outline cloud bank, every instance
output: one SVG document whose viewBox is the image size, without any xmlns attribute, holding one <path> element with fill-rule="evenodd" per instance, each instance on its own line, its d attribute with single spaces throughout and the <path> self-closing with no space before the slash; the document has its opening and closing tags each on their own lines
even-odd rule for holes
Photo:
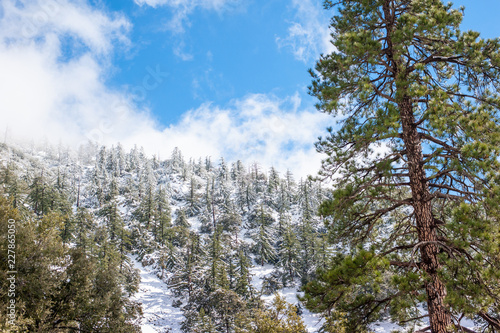
<svg viewBox="0 0 500 333">
<path fill-rule="evenodd" d="M 0 107 L 1 121 L 10 136 L 39 139 L 41 135 L 51 141 L 60 139 L 74 145 L 89 129 L 99 127 L 103 120 L 103 116 L 108 114 L 110 105 L 128 105 L 127 97 L 106 87 L 104 79 L 109 69 L 109 58 L 117 46 L 125 46 L 130 43 L 127 37 L 127 33 L 131 26 L 127 19 L 121 16 L 102 12 L 92 8 L 84 2 L 71 2 L 64 0 L 26 1 L 22 3 L 16 1 L 6 0 L 1 3 L 3 15 L 0 19 L 0 63 L 2 67 L 2 75 L 0 79 Z M 138 116 L 137 110 L 130 107 L 123 111 L 132 118 Z"/>
<path fill-rule="evenodd" d="M 255 94 L 233 102 L 229 108 L 222 108 L 209 104 L 205 104 L 195 110 L 186 113 L 180 122 L 164 130 L 162 135 L 167 146 L 178 145 L 182 151 L 191 156 L 222 156 L 233 160 L 240 159 L 247 163 L 259 162 L 265 167 L 275 166 L 279 170 L 284 171 L 288 169 L 301 176 L 314 173 L 318 170 L 321 156 L 315 152 L 313 143 L 317 137 L 332 120 L 329 116 L 319 113 L 314 110 L 300 109 L 301 100 L 297 95 L 282 100 L 271 95 Z M 169 142 L 169 137 L 175 139 Z"/>
<path fill-rule="evenodd" d="M 321 158 L 312 147 L 315 140 L 333 122 L 329 117 L 309 108 L 303 108 L 298 95 L 280 99 L 270 94 L 251 94 L 235 100 L 223 107 L 207 103 L 185 113 L 178 123 L 165 126 L 158 124 L 146 109 L 138 108 L 137 103 L 146 93 L 162 84 L 164 76 L 161 68 L 153 64 L 145 69 L 141 86 L 119 90 L 110 88 L 105 81 L 111 72 L 113 52 L 129 46 L 128 31 L 133 27 L 125 17 L 93 8 L 86 1 L 51 0 L 29 0 L 20 5 L 18 1 L 5 0 L 0 3 L 0 64 L 2 68 L 0 85 L 0 132 L 7 141 L 19 140 L 40 142 L 44 140 L 75 147 L 90 140 L 100 144 L 111 145 L 120 142 L 126 147 L 143 146 L 148 153 L 169 156 L 174 147 L 179 147 L 185 156 L 195 158 L 209 156 L 231 160 L 239 159 L 247 163 L 258 162 L 265 168 L 273 165 L 283 172 L 288 168 L 299 176 L 316 173 Z"/>
</svg>

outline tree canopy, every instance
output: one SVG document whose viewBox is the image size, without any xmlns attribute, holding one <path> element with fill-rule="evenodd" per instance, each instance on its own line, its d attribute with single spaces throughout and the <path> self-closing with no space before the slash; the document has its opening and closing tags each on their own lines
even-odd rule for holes
<svg viewBox="0 0 500 333">
<path fill-rule="evenodd" d="M 481 39 L 478 32 L 459 30 L 464 11 L 437 0 L 326 0 L 323 5 L 334 12 L 331 24 L 334 52 L 320 57 L 312 74 L 311 94 L 318 98 L 317 108 L 340 118 L 338 130 L 330 128 L 328 136 L 317 143 L 317 149 L 326 155 L 320 176 L 331 179 L 335 188 L 331 199 L 321 205 L 320 211 L 329 227 L 331 240 L 346 249 L 332 260 L 328 269 L 319 270 L 317 279 L 304 287 L 306 304 L 309 309 L 324 312 L 329 326 L 339 325 L 359 333 L 387 313 L 402 325 L 427 317 L 430 325 L 421 332 L 446 333 L 460 327 L 460 317 L 475 319 L 489 331 L 500 331 L 500 225 L 499 221 L 500 183 L 500 129 L 499 118 L 500 96 L 500 39 Z"/>
</svg>

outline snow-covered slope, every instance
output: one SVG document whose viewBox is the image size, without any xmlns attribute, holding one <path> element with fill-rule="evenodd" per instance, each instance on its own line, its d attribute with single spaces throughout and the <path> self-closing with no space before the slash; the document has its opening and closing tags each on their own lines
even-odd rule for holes
<svg viewBox="0 0 500 333">
<path fill-rule="evenodd" d="M 167 333 L 180 332 L 180 325 L 183 319 L 183 315 L 181 309 L 171 306 L 174 299 L 166 284 L 156 276 L 156 274 L 149 271 L 137 260 L 135 256 L 131 256 L 134 266 L 140 273 L 141 281 L 139 287 L 139 292 L 134 295 L 134 298 L 142 303 L 144 317 L 141 325 L 143 333 Z"/>
<path fill-rule="evenodd" d="M 181 333 L 181 323 L 184 319 L 182 311 L 178 308 L 171 306 L 175 299 L 168 287 L 157 275 L 155 272 L 151 271 L 151 266 L 143 266 L 136 256 L 131 256 L 134 266 L 140 273 L 141 281 L 139 287 L 139 292 L 135 294 L 134 299 L 138 300 L 142 304 L 144 316 L 141 327 L 143 333 Z M 306 309 L 302 309 L 302 316 L 309 332 L 315 332 L 321 327 L 322 319 L 317 315 L 313 314 Z M 261 278 L 273 271 L 273 265 L 266 265 L 262 267 L 258 266 L 252 269 L 252 282 L 258 290 L 262 285 Z M 278 292 L 288 302 L 294 304 L 298 303 L 297 296 L 297 292 L 295 288 L 284 288 Z M 261 297 L 268 303 L 272 300 L 273 295 Z"/>
<path fill-rule="evenodd" d="M 321 218 L 315 215 L 319 204 L 328 194 L 319 183 L 309 180 L 295 180 L 289 172 L 281 176 L 276 170 L 262 171 L 257 164 L 247 167 L 238 162 L 227 165 L 224 160 L 214 164 L 210 159 L 186 162 L 179 151 L 175 151 L 170 159 L 160 161 L 155 158 L 148 158 L 137 148 L 126 154 L 120 147 L 109 148 L 90 146 L 76 153 L 61 149 L 9 147 L 0 145 L 0 165 L 18 173 L 28 191 L 35 177 L 41 178 L 47 187 L 56 187 L 70 198 L 75 213 L 79 205 L 90 212 L 99 226 L 107 228 L 110 223 L 103 214 L 103 207 L 115 207 L 125 230 L 131 235 L 129 250 L 137 255 L 132 257 L 135 267 L 139 270 L 141 279 L 139 291 L 134 297 L 142 303 L 144 314 L 142 329 L 144 333 L 161 332 L 180 333 L 185 314 L 186 296 L 178 291 L 176 296 L 167 283 L 182 267 L 182 262 L 190 252 L 187 245 L 191 240 L 160 239 L 160 223 L 166 223 L 176 238 L 177 219 L 182 215 L 186 215 L 188 234 L 194 235 L 204 256 L 196 264 L 200 266 L 208 265 L 207 251 L 214 237 L 213 225 L 225 223 L 219 240 L 223 246 L 218 263 L 229 272 L 241 252 L 248 260 L 249 280 L 255 291 L 268 303 L 276 292 L 284 296 L 287 302 L 297 305 L 309 332 L 316 332 L 323 323 L 321 317 L 300 306 L 297 296 L 301 279 L 306 280 L 314 276 L 315 269 L 326 264 L 330 250 Z M 258 245 L 261 228 L 270 236 L 265 239 L 273 254 L 263 259 Z M 159 278 L 159 259 L 169 248 L 174 264 L 168 268 L 163 268 L 163 279 Z M 401 329 L 397 325 L 385 322 L 373 325 L 373 331 L 379 333 Z M 157 205 L 160 201 L 169 206 L 163 210 L 164 215 L 159 218 Z M 266 286 L 265 278 L 273 278 L 274 287 Z M 473 328 L 473 323 L 467 321 L 464 326 Z M 291 256 L 283 254 L 289 250 L 293 252 Z M 138 258 L 145 258 L 145 267 Z M 286 262 L 287 257 L 293 257 L 292 261 Z M 286 241 L 284 236 L 287 231 L 289 237 Z M 174 308 L 173 303 L 183 304 Z M 425 320 L 420 327 L 425 327 Z"/>
</svg>

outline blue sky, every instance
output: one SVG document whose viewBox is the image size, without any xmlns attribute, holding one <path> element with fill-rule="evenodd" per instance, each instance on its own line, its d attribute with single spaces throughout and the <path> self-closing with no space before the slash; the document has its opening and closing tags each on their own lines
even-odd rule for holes
<svg viewBox="0 0 500 333">
<path fill-rule="evenodd" d="M 312 50 L 302 58 L 294 55 L 292 45 L 280 45 L 280 40 L 287 38 L 290 26 L 297 21 L 298 7 L 288 0 L 277 0 L 273 1 L 227 1 L 226 7 L 215 9 L 195 7 L 188 15 L 178 28 L 173 29 L 168 26 L 176 15 L 175 8 L 166 5 L 153 8 L 146 4 L 138 5 L 132 1 L 111 1 L 107 3 L 108 8 L 123 12 L 132 20 L 134 27 L 130 34 L 131 40 L 136 41 L 129 52 L 117 55 L 117 71 L 111 81 L 115 85 L 131 84 L 140 85 L 147 66 L 159 65 L 168 75 L 161 87 L 150 92 L 146 101 L 147 106 L 155 111 L 155 116 L 163 123 L 175 122 L 187 110 L 198 107 L 202 103 L 208 101 L 220 105 L 225 105 L 233 99 L 255 93 L 271 93 L 280 97 L 286 97 L 298 91 L 302 94 L 309 81 L 308 69 L 321 49 Z M 316 11 L 324 25 L 325 31 L 328 23 L 328 13 L 322 11 L 318 3 L 310 2 L 309 6 Z"/>
<path fill-rule="evenodd" d="M 176 145 L 189 157 L 224 157 L 230 160 L 241 159 L 248 164 L 258 160 L 264 169 L 274 165 L 283 172 L 288 168 L 300 176 L 317 172 L 321 157 L 314 151 L 314 142 L 334 120 L 316 111 L 313 98 L 306 93 L 310 79 L 307 69 L 313 66 L 320 53 L 333 51 L 328 41 L 330 13 L 323 10 L 319 0 L 2 0 L 0 4 L 0 63 L 3 73 L 0 83 L 0 124 L 6 124 L 2 131 L 8 139 L 22 138 L 39 142 L 51 141 L 69 145 L 77 145 L 90 140 L 109 145 L 119 142 L 128 147 L 137 144 L 145 147 L 147 153 L 167 156 Z M 479 30 L 484 37 L 500 37 L 500 24 L 495 16 L 500 10 L 500 2 L 495 0 L 483 1 L 461 0 L 454 4 L 466 6 L 463 29 Z"/>
</svg>

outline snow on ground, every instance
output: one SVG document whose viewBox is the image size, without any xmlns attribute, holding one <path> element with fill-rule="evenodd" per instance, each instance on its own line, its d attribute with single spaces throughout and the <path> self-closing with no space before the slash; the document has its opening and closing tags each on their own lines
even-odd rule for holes
<svg viewBox="0 0 500 333">
<path fill-rule="evenodd" d="M 139 287 L 139 292 L 133 297 L 142 303 L 144 316 L 141 327 L 143 333 L 181 333 L 180 326 L 183 319 L 183 315 L 181 310 L 172 306 L 173 295 L 165 283 L 158 278 L 154 273 L 147 271 L 145 267 L 132 256 L 131 258 L 134 264 L 134 267 L 140 271 L 140 275 L 141 281 Z"/>
<path fill-rule="evenodd" d="M 388 322 L 380 322 L 372 325 L 371 328 L 375 333 L 389 333 L 395 331 L 400 332 L 404 332 L 408 329 L 403 328 L 396 324 Z M 460 325 L 466 328 L 477 331 L 479 328 L 475 327 L 473 321 L 466 319 L 461 319 Z M 414 330 L 422 329 L 429 326 L 429 322 L 428 319 L 412 326 Z"/>
<path fill-rule="evenodd" d="M 263 266 L 255 266 L 250 269 L 250 272 L 252 276 L 252 284 L 259 292 L 262 288 L 263 280 L 261 279 L 270 274 L 271 274 L 274 268 L 272 265 L 267 264 Z"/>
<path fill-rule="evenodd" d="M 252 284 L 259 292 L 262 288 L 263 283 L 262 278 L 272 273 L 274 269 L 272 265 L 267 264 L 263 266 L 255 266 L 251 269 L 252 279 Z M 323 319 L 319 316 L 302 307 L 302 313 L 301 315 L 307 328 L 308 332 L 314 332 L 318 331 L 323 323 Z M 284 288 L 277 292 L 281 295 L 280 296 L 284 297 L 287 302 L 292 304 L 297 305 L 298 301 L 297 295 L 301 295 L 303 293 L 297 292 L 296 288 Z M 268 305 L 274 297 L 273 295 L 263 295 L 262 298 Z"/>
<path fill-rule="evenodd" d="M 262 288 L 263 281 L 262 278 L 272 273 L 274 266 L 267 264 L 263 266 L 255 266 L 251 269 L 252 279 L 252 284 L 259 292 Z M 321 327 L 324 321 L 319 315 L 312 313 L 303 307 L 302 308 L 302 317 L 309 332 L 317 332 Z M 381 322 L 377 322 L 370 326 L 374 333 L 389 333 L 394 331 L 403 332 L 407 330 L 394 323 L 385 321 Z M 298 301 L 297 295 L 303 295 L 303 293 L 297 291 L 296 288 L 284 288 L 279 291 L 279 294 L 284 297 L 287 302 L 292 304 L 297 305 Z M 464 327 L 472 330 L 477 329 L 474 325 L 473 321 L 466 319 L 462 319 L 460 324 Z M 413 327 L 415 330 L 424 328 L 429 325 L 428 319 L 417 324 Z M 262 298 L 268 305 L 272 300 L 274 295 L 263 295 Z M 419 309 L 423 312 L 425 310 Z"/>
<path fill-rule="evenodd" d="M 148 267 L 143 267 L 141 263 L 137 261 L 135 256 L 131 256 L 135 268 L 139 270 L 141 279 L 139 287 L 139 292 L 133 297 L 142 303 L 144 316 L 141 327 L 143 333 L 181 333 L 180 325 L 184 318 L 181 310 L 172 306 L 172 302 L 174 298 L 168 287 L 155 273 L 148 271 Z M 259 291 L 261 291 L 263 282 L 262 278 L 272 273 L 273 266 L 267 264 L 263 266 L 254 266 L 251 270 L 253 286 Z M 317 332 L 321 326 L 323 322 L 322 318 L 302 307 L 302 317 L 307 328 L 308 332 Z M 396 324 L 388 322 L 380 322 L 372 325 L 371 328 L 374 333 L 389 333 L 394 330 L 401 332 L 406 331 Z M 284 288 L 278 292 L 287 302 L 297 305 L 298 301 L 297 294 L 302 294 L 294 288 Z M 470 329 L 474 329 L 474 324 L 471 320 L 462 319 L 461 325 Z M 274 295 L 263 295 L 262 298 L 268 305 L 272 300 Z M 414 326 L 414 330 L 428 326 L 428 320 Z"/>
<path fill-rule="evenodd" d="M 144 316 L 141 326 L 143 333 L 181 333 L 180 327 L 183 317 L 182 311 L 178 308 L 172 307 L 173 295 L 166 285 L 161 279 L 151 272 L 138 261 L 135 256 L 131 256 L 135 268 L 139 270 L 141 281 L 139 287 L 139 292 L 133 297 L 142 303 Z M 270 265 L 264 266 L 257 266 L 252 269 L 253 276 L 252 281 L 253 285 L 259 290 L 263 287 L 261 278 L 271 273 L 274 268 Z M 302 316 L 309 332 L 315 332 L 321 327 L 320 317 L 311 313 L 304 308 Z M 297 291 L 293 288 L 284 288 L 278 294 L 285 297 L 286 301 L 293 304 L 298 304 Z M 274 295 L 262 296 L 266 302 L 270 302 Z"/>
<path fill-rule="evenodd" d="M 321 327 L 324 321 L 319 315 L 311 313 L 310 311 L 306 309 L 302 306 L 302 313 L 301 315 L 307 328 L 308 332 L 317 332 Z M 298 302 L 297 295 L 303 295 L 303 293 L 296 291 L 296 288 L 285 288 L 281 290 L 280 289 L 279 294 L 284 297 L 287 302 L 297 305 Z"/>
</svg>

